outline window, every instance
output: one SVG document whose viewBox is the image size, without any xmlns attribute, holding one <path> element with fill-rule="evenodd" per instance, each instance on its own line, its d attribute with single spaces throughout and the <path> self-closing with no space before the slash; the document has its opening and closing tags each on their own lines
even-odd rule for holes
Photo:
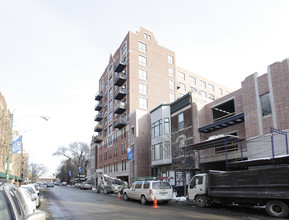
<svg viewBox="0 0 289 220">
<path fill-rule="evenodd" d="M 109 112 L 109 116 L 108 119 L 109 117 L 109 122 L 112 121 L 112 112 Z"/>
<path fill-rule="evenodd" d="M 170 98 L 170 102 L 174 102 L 175 100 L 175 93 L 171 93 L 169 94 Z"/>
<path fill-rule="evenodd" d="M 146 53 L 147 51 L 147 45 L 141 42 L 138 43 L 139 51 Z"/>
<path fill-rule="evenodd" d="M 147 85 L 142 83 L 139 83 L 139 93 L 146 94 L 147 94 Z"/>
<path fill-rule="evenodd" d="M 168 68 L 169 76 L 173 77 L 174 75 L 174 69 L 170 67 Z"/>
<path fill-rule="evenodd" d="M 204 91 L 200 91 L 200 95 L 204 97 L 207 97 L 207 93 Z"/>
<path fill-rule="evenodd" d="M 127 43 L 124 43 L 123 47 L 122 45 L 121 54 L 122 56 L 126 54 L 127 50 Z"/>
<path fill-rule="evenodd" d="M 212 84 L 208 84 L 208 90 L 213 91 L 214 91 L 214 86 Z"/>
<path fill-rule="evenodd" d="M 163 148 L 161 143 L 157 144 L 156 144 L 152 146 L 152 160 L 159 160 L 163 158 Z"/>
<path fill-rule="evenodd" d="M 195 87 L 190 87 L 190 91 L 192 92 L 196 92 L 197 91 Z"/>
<path fill-rule="evenodd" d="M 173 80 L 169 80 L 169 88 L 171 89 L 175 89 L 175 82 Z"/>
<path fill-rule="evenodd" d="M 111 98 L 113 93 L 112 90 L 112 88 L 110 88 L 109 93 L 109 98 Z"/>
<path fill-rule="evenodd" d="M 192 76 L 189 76 L 189 79 L 190 83 L 194 84 L 195 86 L 196 82 L 196 78 Z"/>
<path fill-rule="evenodd" d="M 181 112 L 178 116 L 178 130 L 185 128 L 184 127 L 184 114 L 182 113 Z"/>
<path fill-rule="evenodd" d="M 213 121 L 214 122 L 230 117 L 234 115 L 235 115 L 234 99 L 227 101 L 216 106 L 212 107 Z"/>
<path fill-rule="evenodd" d="M 200 85 L 202 88 L 206 88 L 206 82 L 205 82 L 201 80 L 200 81 Z"/>
<path fill-rule="evenodd" d="M 170 142 L 169 141 L 165 141 L 164 144 L 164 156 L 166 159 L 170 159 L 171 157 L 171 151 Z"/>
<path fill-rule="evenodd" d="M 112 103 L 113 105 L 112 100 L 110 100 L 109 103 L 109 109 L 113 108 L 112 107 Z"/>
<path fill-rule="evenodd" d="M 105 91 L 109 90 L 108 89 L 108 85 L 109 84 L 105 83 Z"/>
<path fill-rule="evenodd" d="M 183 91 L 186 91 L 186 87 L 184 83 L 180 83 L 179 81 L 178 85 L 179 89 Z"/>
<path fill-rule="evenodd" d="M 220 87 L 219 89 L 219 94 L 222 95 L 223 95 L 223 91 Z"/>
<path fill-rule="evenodd" d="M 185 73 L 181 72 L 178 72 L 178 78 L 182 80 L 185 80 Z"/>
<path fill-rule="evenodd" d="M 172 55 L 168 55 L 168 63 L 170 64 L 174 64 L 174 59 Z"/>
<path fill-rule="evenodd" d="M 139 69 L 139 79 L 146 80 L 147 80 L 147 71 L 142 69 Z"/>
<path fill-rule="evenodd" d="M 270 98 L 270 94 L 269 93 L 265 93 L 267 94 L 264 94 L 260 96 L 261 108 L 262 112 L 262 116 L 265 116 L 272 113 L 271 104 Z"/>
<path fill-rule="evenodd" d="M 185 95 L 181 93 L 178 93 L 178 98 L 180 98 Z"/>
<path fill-rule="evenodd" d="M 152 138 L 162 135 L 162 120 L 159 120 L 155 122 L 152 124 Z"/>
<path fill-rule="evenodd" d="M 208 98 L 212 100 L 215 100 L 215 96 L 213 94 L 209 94 L 209 97 Z"/>
<path fill-rule="evenodd" d="M 143 66 L 147 66 L 147 58 L 143 56 L 139 55 L 139 64 Z"/>
<path fill-rule="evenodd" d="M 113 66 L 112 64 L 109 68 L 109 73 L 110 75 L 113 71 Z"/>
<path fill-rule="evenodd" d="M 144 182 L 143 187 L 143 189 L 149 189 L 150 186 L 150 182 Z"/>
<path fill-rule="evenodd" d="M 141 189 L 142 183 L 143 182 L 137 182 L 135 185 L 135 189 Z"/>
<path fill-rule="evenodd" d="M 164 132 L 165 134 L 169 134 L 170 132 L 170 123 L 169 118 L 164 118 Z"/>
<path fill-rule="evenodd" d="M 112 77 L 112 75 L 109 79 L 109 86 L 113 85 L 112 84 L 112 80 L 113 82 Z"/>
<path fill-rule="evenodd" d="M 145 98 L 140 97 L 139 100 L 139 107 L 142 108 L 147 109 L 148 108 L 147 99 Z"/>
</svg>

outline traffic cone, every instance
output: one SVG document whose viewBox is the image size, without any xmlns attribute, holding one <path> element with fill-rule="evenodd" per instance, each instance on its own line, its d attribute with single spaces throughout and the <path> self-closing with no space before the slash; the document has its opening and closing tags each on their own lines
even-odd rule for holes
<svg viewBox="0 0 289 220">
<path fill-rule="evenodd" d="M 159 208 L 159 206 L 157 204 L 157 200 L 155 195 L 153 206 L 153 208 Z"/>
<path fill-rule="evenodd" d="M 121 200 L 121 197 L 119 192 L 118 196 L 118 200 Z"/>
</svg>

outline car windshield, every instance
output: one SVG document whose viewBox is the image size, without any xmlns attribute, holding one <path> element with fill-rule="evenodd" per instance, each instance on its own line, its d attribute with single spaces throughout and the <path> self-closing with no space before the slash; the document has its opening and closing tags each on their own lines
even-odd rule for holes
<svg viewBox="0 0 289 220">
<path fill-rule="evenodd" d="M 3 219 L 8 220 L 12 219 L 11 216 L 7 202 L 5 196 L 4 197 L 3 192 L 0 192 L 0 219 Z"/>
<path fill-rule="evenodd" d="M 152 187 L 154 189 L 171 189 L 171 185 L 167 182 L 153 182 Z"/>
<path fill-rule="evenodd" d="M 29 193 L 34 194 L 35 192 L 35 191 L 32 187 L 28 187 L 24 186 L 23 188 L 27 189 L 29 192 Z"/>
</svg>

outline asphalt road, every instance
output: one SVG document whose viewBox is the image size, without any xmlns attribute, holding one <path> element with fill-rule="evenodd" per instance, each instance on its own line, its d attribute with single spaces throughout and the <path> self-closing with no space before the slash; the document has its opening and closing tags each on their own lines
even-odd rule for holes
<svg viewBox="0 0 289 220">
<path fill-rule="evenodd" d="M 99 194 L 92 190 L 87 191 L 65 186 L 56 186 L 53 188 L 43 188 L 40 193 L 42 203 L 40 209 L 48 213 L 48 219 L 80 220 L 109 220 L 113 219 L 122 220 L 174 220 L 178 219 L 213 220 L 269 220 L 278 219 L 269 216 L 266 214 L 264 209 L 255 209 L 243 207 L 218 207 L 200 208 L 196 207 L 190 202 L 184 202 L 172 201 L 167 204 L 158 204 L 159 208 L 153 208 L 153 204 L 143 205 L 138 201 L 130 201 L 118 200 L 117 195 L 113 194 L 106 195 L 101 193 Z"/>
</svg>

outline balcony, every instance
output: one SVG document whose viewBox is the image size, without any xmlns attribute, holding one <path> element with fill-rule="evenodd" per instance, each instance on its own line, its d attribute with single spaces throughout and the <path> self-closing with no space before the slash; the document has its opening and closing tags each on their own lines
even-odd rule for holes
<svg viewBox="0 0 289 220">
<path fill-rule="evenodd" d="M 103 129 L 103 125 L 102 124 L 98 124 L 94 127 L 94 131 L 97 132 L 101 132 Z"/>
<path fill-rule="evenodd" d="M 120 100 L 124 97 L 126 96 L 127 92 L 126 88 L 118 88 L 115 92 L 114 99 Z"/>
<path fill-rule="evenodd" d="M 114 128 L 116 128 L 120 129 L 124 127 L 125 125 L 126 127 L 126 119 L 122 118 L 120 118 L 114 121 Z"/>
<path fill-rule="evenodd" d="M 102 92 L 98 92 L 95 97 L 95 100 L 100 101 L 101 101 L 101 100 L 103 97 L 103 92 L 101 91 Z"/>
<path fill-rule="evenodd" d="M 127 107 L 127 104 L 123 102 L 118 102 L 116 106 L 114 108 L 114 113 L 119 114 L 121 114 L 126 111 Z"/>
<path fill-rule="evenodd" d="M 94 137 L 93 142 L 96 143 L 100 143 L 104 140 L 103 139 L 101 136 L 97 135 L 95 136 Z"/>
<path fill-rule="evenodd" d="M 244 122 L 244 113 L 242 113 L 240 114 L 231 116 L 218 121 L 203 127 L 199 128 L 199 132 L 206 133 L 212 132 L 226 127 L 232 126 L 236 124 Z"/>
<path fill-rule="evenodd" d="M 102 114 L 100 113 L 96 115 L 94 121 L 101 121 L 103 118 Z"/>
<path fill-rule="evenodd" d="M 114 71 L 117 72 L 121 72 L 125 69 L 126 65 L 126 63 L 119 62 L 116 66 Z"/>
<path fill-rule="evenodd" d="M 114 85 L 118 86 L 122 86 L 126 81 L 127 80 L 127 76 L 126 73 L 119 73 L 115 79 L 114 84 Z"/>
<path fill-rule="evenodd" d="M 100 111 L 103 107 L 102 103 L 98 103 L 95 107 L 95 111 Z"/>
</svg>

